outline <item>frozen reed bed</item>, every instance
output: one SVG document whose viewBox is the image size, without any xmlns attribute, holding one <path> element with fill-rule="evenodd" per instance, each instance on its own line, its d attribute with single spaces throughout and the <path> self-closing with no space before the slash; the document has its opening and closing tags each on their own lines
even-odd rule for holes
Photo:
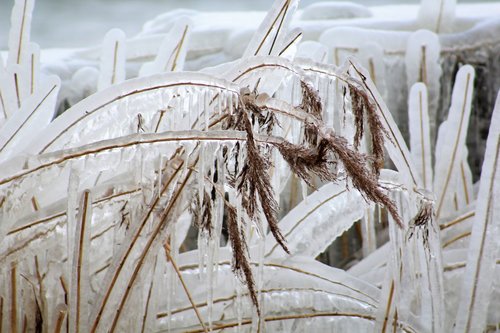
<svg viewBox="0 0 500 333">
<path fill-rule="evenodd" d="M 434 18 L 433 1 L 423 1 L 417 19 L 383 21 L 370 9 L 352 4 L 317 4 L 296 13 L 298 1 L 277 0 L 257 28 L 231 32 L 231 26 L 201 29 L 196 14 L 165 14 L 146 24 L 143 33 L 130 39 L 117 28 L 105 35 L 102 47 L 68 51 L 56 61 L 40 62 L 40 47 L 30 40 L 29 29 L 34 0 L 17 0 L 13 9 L 9 48 L 5 62 L 0 63 L 0 327 L 4 331 L 75 332 L 147 332 L 270 331 L 295 332 L 320 331 L 477 332 L 497 330 L 500 320 L 498 253 L 499 204 L 500 98 L 494 103 L 490 93 L 498 91 L 495 35 L 487 32 L 498 28 L 498 21 L 484 16 L 459 16 L 460 7 L 443 0 Z M 359 240 L 359 246 L 342 246 L 347 263 L 334 268 L 316 259 L 322 254 L 332 252 L 347 234 Z M 470 141 L 470 121 L 478 128 L 489 130 Z M 469 162 L 484 158 L 481 167 L 471 170 Z M 329 28 L 318 35 L 318 27 Z"/>
</svg>

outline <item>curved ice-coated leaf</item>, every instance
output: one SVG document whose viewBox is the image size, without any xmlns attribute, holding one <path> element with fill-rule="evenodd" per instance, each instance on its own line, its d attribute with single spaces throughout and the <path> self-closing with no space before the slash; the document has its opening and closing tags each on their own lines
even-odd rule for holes
<svg viewBox="0 0 500 333">
<path fill-rule="evenodd" d="M 111 176 L 124 172 L 130 172 L 134 175 L 134 179 L 145 189 L 153 189 L 157 176 L 158 159 L 162 156 L 169 156 L 182 146 L 189 154 L 196 142 L 203 141 L 232 142 L 246 140 L 246 133 L 237 131 L 193 131 L 166 132 L 159 134 L 137 134 L 111 140 L 103 141 L 85 146 L 28 158 L 23 161 L 14 161 L 7 164 L 6 172 L 0 180 L 0 195 L 3 199 L 0 215 L 0 220 L 8 222 L 7 231 L 15 220 L 32 212 L 33 206 L 32 201 L 34 195 L 38 200 L 38 206 L 44 207 L 61 199 L 66 193 L 68 186 L 71 169 L 77 170 L 83 187 L 95 186 L 97 177 L 106 172 Z M 273 137 L 256 135 L 255 140 L 259 142 L 266 142 L 281 143 L 282 139 Z M 149 196 L 157 194 L 151 190 Z"/>
<path fill-rule="evenodd" d="M 315 287 L 326 292 L 336 294 L 344 299 L 362 303 L 362 308 L 373 311 L 376 306 L 378 295 L 378 290 L 360 280 L 351 277 L 341 270 L 326 266 L 310 258 L 294 256 L 283 260 L 264 260 L 264 281 L 263 288 L 266 295 L 273 290 L 278 291 L 279 289 L 299 291 L 304 288 Z M 220 248 L 217 278 L 219 282 L 214 291 L 214 304 L 219 303 L 218 299 L 223 299 L 235 295 L 234 284 L 226 282 L 233 280 L 231 272 L 230 259 L 231 253 L 228 248 Z M 197 283 L 199 267 L 197 263 L 197 251 L 180 254 L 177 262 L 186 282 L 190 288 L 193 295 L 199 295 L 206 292 L 206 287 Z M 175 303 L 179 303 L 176 307 L 182 308 L 182 303 L 186 304 L 187 298 L 182 294 L 177 294 Z M 247 301 L 245 299 L 245 312 L 249 310 Z M 254 268 L 257 264 L 256 259 L 251 263 Z M 253 257 L 256 249 L 252 248 Z M 201 308 L 206 306 L 200 303 Z"/>
<path fill-rule="evenodd" d="M 439 129 L 436 145 L 434 175 L 435 173 L 434 186 L 434 190 L 436 194 L 436 218 L 444 216 L 452 210 L 453 204 L 453 196 L 456 186 L 460 169 L 460 163 L 462 159 L 465 142 L 471 109 L 474 75 L 474 70 L 472 66 L 468 65 L 464 65 L 458 72 L 456 77 L 448 119 L 442 123 Z"/>
<path fill-rule="evenodd" d="M 199 104 L 199 99 L 207 91 L 213 94 L 220 92 L 228 96 L 239 92 L 239 88 L 225 80 L 215 78 L 205 73 L 165 73 L 147 77 L 129 80 L 111 87 L 92 95 L 75 105 L 53 121 L 39 136 L 35 138 L 27 149 L 29 153 L 35 154 L 77 146 L 139 132 L 155 132 L 163 118 L 162 114 L 169 111 L 169 102 L 174 99 L 177 94 L 191 92 L 194 96 L 190 107 L 195 103 Z M 195 116 L 191 117 L 176 99 L 173 106 L 177 113 L 171 120 L 177 120 L 176 129 L 191 129 L 191 123 L 196 120 Z M 180 123 L 180 118 L 185 121 Z"/>
<path fill-rule="evenodd" d="M 249 87 L 252 91 L 256 86 L 259 93 L 265 93 L 272 97 L 281 85 L 287 83 L 292 85 L 294 76 L 302 77 L 303 74 L 300 68 L 286 58 L 273 56 L 257 56 L 239 61 L 228 70 L 223 76 L 242 87 Z M 288 87 L 289 91 L 293 88 Z"/>
<path fill-rule="evenodd" d="M 340 270 L 327 266 L 307 257 L 293 256 L 283 260 L 264 260 L 263 265 L 263 285 L 261 291 L 262 316 L 266 330 L 303 331 L 309 329 L 318 329 L 327 324 L 314 318 L 319 317 L 329 318 L 327 328 L 333 327 L 345 330 L 356 328 L 373 329 L 379 294 L 378 289 Z M 240 324 L 244 328 L 252 322 L 252 308 L 245 291 L 239 292 L 239 282 L 235 281 L 230 271 L 230 253 L 227 248 L 221 248 L 218 265 L 217 282 L 213 287 L 213 305 L 208 305 L 205 301 L 205 296 L 209 291 L 205 286 L 200 284 L 198 278 L 200 268 L 197 264 L 197 251 L 180 254 L 177 261 L 184 280 L 205 323 L 210 310 L 213 315 L 213 329 L 235 328 Z M 157 315 L 159 331 L 168 327 L 174 331 L 194 332 L 202 328 L 192 314 L 193 309 L 184 293 L 176 293 L 169 316 L 164 304 Z M 395 322 L 406 331 L 414 332 L 419 330 L 412 317 L 411 323 L 402 321 Z M 258 263 L 252 261 L 252 266 L 257 267 Z M 308 318 L 305 323 L 301 318 Z M 177 288 L 181 288 L 176 281 Z"/>
<path fill-rule="evenodd" d="M 364 215 L 365 209 L 368 205 L 358 191 L 354 189 L 347 189 L 343 182 L 339 184 L 331 183 L 325 185 L 310 195 L 306 198 L 286 215 L 279 223 L 280 228 L 287 241 L 287 246 L 292 254 L 308 256 L 314 258 L 324 251 L 332 242 Z M 282 256 L 284 253 L 272 235 L 266 236 L 266 256 Z"/>
<path fill-rule="evenodd" d="M 432 191 L 433 181 L 432 158 L 431 152 L 429 120 L 427 97 L 427 90 L 425 84 L 421 83 L 417 83 L 412 86 L 410 93 L 408 113 L 409 118 L 410 140 L 411 154 L 423 183 L 423 187 L 428 191 Z"/>
<path fill-rule="evenodd" d="M 499 92 L 493 113 L 482 170 L 479 192 L 476 206 L 476 210 L 468 252 L 466 270 L 464 278 L 454 332 L 466 332 L 475 331 L 480 332 L 484 330 L 486 325 L 487 311 L 491 296 L 490 290 L 495 279 L 495 268 L 498 251 L 498 234 L 500 230 L 500 205 L 498 201 L 500 193 L 500 94 Z M 473 75 L 469 69 L 466 74 Z"/>
<path fill-rule="evenodd" d="M 47 79 L 46 83 L 29 98 L 23 104 L 20 110 L 14 114 L 0 130 L 0 162 L 4 161 L 10 157 L 24 150 L 30 142 L 30 138 L 32 138 L 42 131 L 51 121 L 54 113 L 57 96 L 60 86 L 60 80 L 57 76 L 52 76 Z"/>
<path fill-rule="evenodd" d="M 184 65 L 190 33 L 190 26 L 193 23 L 187 18 L 180 18 L 167 35 L 163 39 L 155 59 L 153 62 L 143 64 L 139 72 L 139 76 L 145 76 L 161 72 L 178 71 L 182 70 Z"/>
</svg>

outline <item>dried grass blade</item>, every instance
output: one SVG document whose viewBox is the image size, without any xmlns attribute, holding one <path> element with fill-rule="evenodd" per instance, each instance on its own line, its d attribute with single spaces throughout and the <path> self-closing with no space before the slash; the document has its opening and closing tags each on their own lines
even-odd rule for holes
<svg viewBox="0 0 500 333">
<path fill-rule="evenodd" d="M 168 260 L 172 265 L 181 283 L 184 290 L 195 313 L 204 332 L 208 332 L 208 330 L 204 323 L 204 321 L 196 305 L 188 288 L 176 263 L 173 259 L 170 253 L 170 247 L 167 241 L 163 242 L 165 253 Z"/>
<path fill-rule="evenodd" d="M 10 276 L 10 306 L 11 304 L 10 313 L 10 317 L 11 329 L 12 333 L 17 333 L 18 329 L 18 317 L 17 292 L 17 263 L 11 263 Z"/>
<path fill-rule="evenodd" d="M 74 332 L 87 332 L 88 316 L 87 298 L 90 294 L 88 286 L 90 277 L 89 276 L 89 260 L 88 256 L 90 251 L 90 231 L 92 216 L 92 199 L 89 189 L 83 192 L 78 213 L 78 223 L 75 232 L 75 243 L 73 256 L 72 271 L 71 287 L 69 295 L 69 314 L 68 318 L 70 322 L 70 329 Z"/>
</svg>

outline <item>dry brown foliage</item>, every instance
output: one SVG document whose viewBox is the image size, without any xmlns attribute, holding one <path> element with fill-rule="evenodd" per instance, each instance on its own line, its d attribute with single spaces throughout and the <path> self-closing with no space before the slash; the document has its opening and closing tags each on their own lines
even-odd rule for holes
<svg viewBox="0 0 500 333">
<path fill-rule="evenodd" d="M 326 141 L 321 141 L 317 147 L 310 148 L 285 141 L 276 145 L 276 146 L 284 159 L 288 164 L 294 173 L 307 183 L 309 186 L 313 187 L 310 173 L 314 174 L 324 181 L 335 181 L 338 179 L 336 172 L 332 171 L 332 164 L 336 166 L 336 163 L 328 159 Z"/>
<path fill-rule="evenodd" d="M 320 98 L 316 91 L 309 85 L 305 82 L 301 80 L 302 96 L 302 101 L 299 108 L 311 115 L 318 120 L 322 120 L 322 106 Z M 305 125 L 304 136 L 305 142 L 311 145 L 316 146 L 318 141 L 318 136 L 317 129 L 306 124 Z"/>
<path fill-rule="evenodd" d="M 255 306 L 259 315 L 260 315 L 260 309 L 257 297 L 257 294 L 250 264 L 248 258 L 248 248 L 242 224 L 239 228 L 237 212 L 234 206 L 225 201 L 225 210 L 227 214 L 227 224 L 229 239 L 230 239 L 233 256 L 232 266 L 233 272 L 243 279 L 248 289 L 252 302 Z"/>
<path fill-rule="evenodd" d="M 378 176 L 384 163 L 384 140 L 387 134 L 377 114 L 375 103 L 373 103 L 367 93 L 363 90 L 350 84 L 349 89 L 351 100 L 352 111 L 354 116 L 356 132 L 354 138 L 354 147 L 357 149 L 365 132 L 364 127 L 364 120 L 366 115 L 371 137 L 371 145 L 373 157 L 372 169 Z"/>
<path fill-rule="evenodd" d="M 367 168 L 367 156 L 355 150 L 350 148 L 346 139 L 332 133 L 326 139 L 329 147 L 335 155 L 343 164 L 348 177 L 351 179 L 353 186 L 363 194 L 370 200 L 381 205 L 385 206 L 396 222 L 402 227 L 403 225 L 401 218 L 398 213 L 395 203 L 384 193 L 378 181 L 378 175 Z"/>
<path fill-rule="evenodd" d="M 204 202 L 200 203 L 199 196 L 195 193 L 194 193 L 192 202 L 190 207 L 190 211 L 193 215 L 195 224 L 197 225 L 200 230 L 206 231 L 211 237 L 213 228 L 212 217 L 212 201 L 208 193 L 204 190 L 203 197 L 202 201 Z"/>
</svg>

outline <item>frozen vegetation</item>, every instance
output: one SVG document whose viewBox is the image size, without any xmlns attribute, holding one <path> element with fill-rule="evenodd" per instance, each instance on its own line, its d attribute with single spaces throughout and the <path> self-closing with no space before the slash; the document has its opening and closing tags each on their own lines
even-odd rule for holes
<svg viewBox="0 0 500 333">
<path fill-rule="evenodd" d="M 206 332 L 213 331 L 324 332 L 491 332 L 500 331 L 500 202 L 500 7 L 498 3 L 457 5 L 455 0 L 422 0 L 420 6 L 367 7 L 347 2 L 318 3 L 298 9 L 298 0 L 276 0 L 267 13 L 205 13 L 183 9 L 165 13 L 144 24 L 140 34 L 130 37 L 117 28 L 106 33 L 101 46 L 67 50 L 43 50 L 29 38 L 34 0 L 15 0 L 8 48 L 0 58 L 0 332 Z"/>
</svg>

